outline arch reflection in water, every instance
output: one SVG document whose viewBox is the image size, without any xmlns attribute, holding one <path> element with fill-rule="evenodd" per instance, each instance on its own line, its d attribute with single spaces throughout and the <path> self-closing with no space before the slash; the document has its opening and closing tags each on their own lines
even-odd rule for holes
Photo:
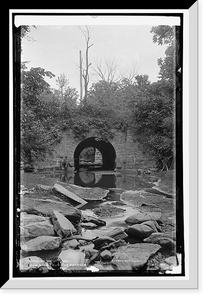
<svg viewBox="0 0 209 300">
<path fill-rule="evenodd" d="M 83 170 L 85 171 L 76 172 L 74 176 L 74 184 L 77 185 L 85 187 L 96 187 L 111 188 L 115 188 L 116 186 L 116 176 L 113 174 L 98 174 L 95 172 L 91 172 L 87 171 Z"/>
<path fill-rule="evenodd" d="M 116 153 L 114 148 L 110 142 L 94 137 L 90 137 L 81 141 L 77 146 L 74 153 L 74 164 L 75 170 L 79 170 L 81 167 L 92 168 L 96 168 L 94 167 L 104 170 L 114 170 L 116 166 Z"/>
</svg>

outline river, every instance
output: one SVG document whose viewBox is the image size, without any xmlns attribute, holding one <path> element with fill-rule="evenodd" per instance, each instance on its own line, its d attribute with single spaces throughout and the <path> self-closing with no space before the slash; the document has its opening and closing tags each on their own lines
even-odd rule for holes
<svg viewBox="0 0 209 300">
<path fill-rule="evenodd" d="M 82 235 L 91 238 L 104 235 L 112 229 L 120 227 L 126 227 L 127 225 L 124 221 L 128 216 L 132 215 L 138 211 L 139 207 L 122 202 L 119 197 L 124 190 L 139 190 L 148 189 L 154 186 L 153 181 L 157 181 L 157 177 L 153 176 L 138 176 L 135 170 L 129 170 L 125 171 L 123 170 L 115 172 L 113 171 L 82 171 L 75 173 L 70 169 L 67 173 L 60 171 L 47 171 L 40 173 L 21 173 L 21 184 L 28 189 L 35 187 L 38 184 L 53 186 L 56 182 L 73 184 L 85 187 L 102 187 L 110 190 L 108 196 L 102 201 L 91 201 L 80 209 L 83 211 L 93 212 L 91 210 L 106 204 L 110 204 L 124 210 L 121 214 L 111 217 L 107 217 L 101 218 L 106 221 L 106 225 L 97 229 L 92 230 L 82 229 Z M 159 207 L 167 213 L 169 212 L 169 216 L 175 216 L 175 208 L 172 200 L 168 199 L 161 202 L 159 202 Z M 38 254 L 41 258 L 45 259 L 56 258 L 59 254 L 61 250 L 60 249 L 56 251 L 40 251 Z M 135 242 L 137 241 L 129 239 L 129 242 Z M 22 257 L 30 255 L 25 253 Z M 156 200 L 160 198 L 156 195 Z M 33 255 L 37 255 L 34 251 Z M 151 199 L 154 196 L 150 195 Z"/>
</svg>

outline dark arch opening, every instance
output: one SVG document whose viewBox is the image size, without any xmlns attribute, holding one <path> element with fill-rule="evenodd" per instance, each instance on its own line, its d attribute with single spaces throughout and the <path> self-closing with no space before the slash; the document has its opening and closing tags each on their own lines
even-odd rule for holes
<svg viewBox="0 0 209 300">
<path fill-rule="evenodd" d="M 85 148 L 92 147 L 98 149 L 102 156 L 102 164 L 100 168 L 100 170 L 114 170 L 116 166 L 115 162 L 116 160 L 116 153 L 114 148 L 110 142 L 94 137 L 90 137 L 85 139 L 79 143 L 74 152 L 74 164 L 75 170 L 77 170 L 81 167 L 79 162 L 79 158 L 80 154 Z"/>
</svg>

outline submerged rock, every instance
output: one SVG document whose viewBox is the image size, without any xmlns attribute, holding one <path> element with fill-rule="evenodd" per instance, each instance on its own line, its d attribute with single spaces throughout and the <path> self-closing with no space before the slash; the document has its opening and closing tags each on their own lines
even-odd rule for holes
<svg viewBox="0 0 209 300">
<path fill-rule="evenodd" d="M 93 212 L 100 217 L 106 218 L 113 217 L 124 214 L 125 210 L 125 209 L 120 208 L 111 204 L 107 204 L 109 203 L 102 205 L 99 207 L 93 209 Z"/>
<path fill-rule="evenodd" d="M 138 204 L 136 203 L 140 204 L 144 201 L 146 197 L 143 195 L 145 194 L 144 191 L 140 190 L 127 190 L 123 192 L 122 192 L 120 196 L 120 200 L 125 202 L 126 203 L 131 203 Z"/>
<path fill-rule="evenodd" d="M 48 250 L 53 250 L 59 248 L 61 242 L 61 238 L 60 237 L 44 236 L 39 236 L 39 237 L 32 239 L 25 243 L 26 244 L 21 245 L 21 249 L 27 252 L 33 251 Z"/>
</svg>

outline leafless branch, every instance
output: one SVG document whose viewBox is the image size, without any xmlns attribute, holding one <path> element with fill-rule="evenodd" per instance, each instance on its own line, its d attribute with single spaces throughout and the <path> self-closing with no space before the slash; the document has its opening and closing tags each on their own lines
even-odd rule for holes
<svg viewBox="0 0 209 300">
<path fill-rule="evenodd" d="M 118 65 L 116 61 L 112 60 L 107 61 L 107 60 L 103 63 L 102 64 L 102 60 L 98 61 L 97 61 L 95 65 L 96 65 L 93 69 L 95 73 L 95 75 L 99 77 L 102 80 L 108 82 L 113 82 L 120 81 L 122 77 L 118 74 Z"/>
</svg>

